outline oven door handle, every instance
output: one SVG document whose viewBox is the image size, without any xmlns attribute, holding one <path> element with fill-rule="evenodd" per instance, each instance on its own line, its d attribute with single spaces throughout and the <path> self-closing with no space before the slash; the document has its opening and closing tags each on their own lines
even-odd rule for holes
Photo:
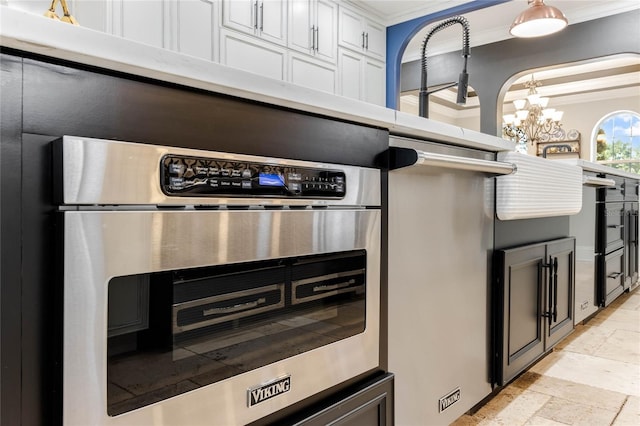
<svg viewBox="0 0 640 426">
<path fill-rule="evenodd" d="M 412 166 L 429 166 L 472 171 L 498 175 L 507 175 L 515 173 L 517 169 L 516 165 L 512 163 L 488 160 L 427 152 L 408 148 L 394 147 L 390 147 L 388 151 L 389 165 L 389 169 L 392 170 Z"/>
</svg>

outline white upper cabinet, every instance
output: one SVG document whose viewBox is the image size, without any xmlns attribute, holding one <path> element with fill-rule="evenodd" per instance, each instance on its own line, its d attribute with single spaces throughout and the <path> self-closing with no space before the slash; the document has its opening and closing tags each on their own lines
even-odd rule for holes
<svg viewBox="0 0 640 426">
<path fill-rule="evenodd" d="M 380 60 L 384 60 L 386 52 L 386 27 L 380 24 L 358 12 L 344 7 L 340 7 L 339 16 L 339 45 L 349 48 Z"/>
<path fill-rule="evenodd" d="M 211 61 L 217 61 L 217 53 L 219 21 L 219 0 L 104 0 L 78 1 L 74 0 L 70 5 L 73 14 L 82 26 L 94 29 L 157 47 L 169 49 Z"/>
<path fill-rule="evenodd" d="M 331 1 L 325 0 L 289 0 L 289 42 L 288 46 L 292 49 L 312 55 L 318 58 L 335 64 L 337 56 L 337 5 Z"/>
<path fill-rule="evenodd" d="M 286 44 L 287 4 L 287 0 L 222 0 L 223 16 L 223 26 L 256 36 L 273 43 L 284 45 Z"/>
<path fill-rule="evenodd" d="M 371 57 L 375 57 L 381 60 L 386 60 L 386 27 L 371 20 L 365 19 L 364 23 L 365 39 L 365 53 Z"/>
<path fill-rule="evenodd" d="M 254 37 L 239 32 L 222 29 L 220 31 L 220 61 L 223 65 L 244 70 L 266 77 L 278 80 L 286 81 L 287 77 L 286 48 L 266 42 Z"/>
<path fill-rule="evenodd" d="M 386 94 L 386 68 L 383 62 L 371 58 L 363 54 L 348 49 L 340 48 L 338 53 L 339 57 L 338 63 L 339 73 L 339 77 L 338 94 L 382 106 L 385 106 Z"/>
<path fill-rule="evenodd" d="M 211 0 L 178 0 L 175 4 L 175 36 L 172 37 L 173 43 L 172 49 L 182 53 L 212 61 L 217 61 L 217 42 L 218 32 L 217 23 L 218 15 L 217 8 L 218 4 Z"/>
<path fill-rule="evenodd" d="M 307 55 L 291 52 L 289 55 L 289 81 L 295 84 L 322 91 L 332 93 L 336 93 L 336 79 L 337 71 L 336 66 L 313 58 Z"/>
<path fill-rule="evenodd" d="M 153 0 L 141 2 L 137 1 L 114 0 L 112 3 L 112 16 L 113 34 L 121 37 L 157 47 L 164 48 L 169 48 L 169 35 L 165 28 L 164 24 L 168 21 L 169 11 L 169 7 L 168 2 L 160 0 Z"/>
<path fill-rule="evenodd" d="M 386 106 L 386 67 L 384 63 L 370 58 L 365 58 L 363 74 L 363 83 L 364 101 L 370 103 L 382 106 Z"/>
</svg>

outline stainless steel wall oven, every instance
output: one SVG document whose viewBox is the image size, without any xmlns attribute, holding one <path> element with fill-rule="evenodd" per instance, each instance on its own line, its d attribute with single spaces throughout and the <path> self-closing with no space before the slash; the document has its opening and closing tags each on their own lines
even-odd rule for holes
<svg viewBox="0 0 640 426">
<path fill-rule="evenodd" d="M 63 228 L 63 421 L 64 425 L 199 424 L 247 424 L 373 369 L 379 366 L 380 215 L 380 175 L 374 169 L 65 136 L 54 144 L 59 217 Z"/>
</svg>

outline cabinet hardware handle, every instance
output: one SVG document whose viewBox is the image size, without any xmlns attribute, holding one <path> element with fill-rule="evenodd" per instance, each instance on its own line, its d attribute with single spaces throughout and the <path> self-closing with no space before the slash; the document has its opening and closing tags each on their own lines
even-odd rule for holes
<svg viewBox="0 0 640 426">
<path fill-rule="evenodd" d="M 365 38 L 366 41 L 365 48 L 367 51 L 369 46 L 368 37 L 368 33 L 366 33 Z"/>
<path fill-rule="evenodd" d="M 318 51 L 319 51 L 319 27 L 316 27 L 315 30 L 315 50 Z"/>
<path fill-rule="evenodd" d="M 256 0 L 254 3 L 254 29 L 258 30 L 258 3 Z"/>
<path fill-rule="evenodd" d="M 264 3 L 261 3 L 260 6 L 260 29 L 261 33 L 263 31 L 264 17 Z"/>
<path fill-rule="evenodd" d="M 607 278 L 617 279 L 618 278 L 624 273 L 620 272 L 615 272 L 608 275 L 607 274 Z"/>
<path fill-rule="evenodd" d="M 553 277 L 551 269 L 553 268 L 553 263 L 551 255 L 549 258 L 549 263 L 544 263 L 544 260 L 540 267 L 548 269 L 547 273 L 543 275 L 547 285 L 547 306 L 545 306 L 545 311 L 542 315 L 542 317 L 547 318 L 549 327 L 551 327 L 553 318 Z"/>
<path fill-rule="evenodd" d="M 311 50 L 314 51 L 316 50 L 315 37 L 315 26 L 312 26 L 311 29 Z"/>
<path fill-rule="evenodd" d="M 362 35 L 362 39 L 361 44 L 362 48 L 365 48 L 365 33 L 363 30 Z"/>
<path fill-rule="evenodd" d="M 554 256 L 553 265 L 553 271 L 554 289 L 553 302 L 554 300 L 553 307 L 553 322 L 557 322 L 557 313 L 558 291 L 558 273 L 557 275 L 558 267 L 558 258 Z"/>
<path fill-rule="evenodd" d="M 622 224 L 618 224 L 620 225 L 608 225 L 607 228 L 616 229 L 620 229 L 624 228 L 624 225 Z"/>
</svg>

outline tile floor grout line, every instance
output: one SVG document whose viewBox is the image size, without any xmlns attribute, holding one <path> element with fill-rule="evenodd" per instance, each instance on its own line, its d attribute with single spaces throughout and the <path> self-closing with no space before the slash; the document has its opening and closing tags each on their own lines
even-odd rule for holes
<svg viewBox="0 0 640 426">
<path fill-rule="evenodd" d="M 619 416 L 629 400 L 629 395 L 627 395 L 623 403 L 613 419 L 612 420 L 610 424 L 610 426 L 615 424 L 616 421 Z"/>
</svg>

